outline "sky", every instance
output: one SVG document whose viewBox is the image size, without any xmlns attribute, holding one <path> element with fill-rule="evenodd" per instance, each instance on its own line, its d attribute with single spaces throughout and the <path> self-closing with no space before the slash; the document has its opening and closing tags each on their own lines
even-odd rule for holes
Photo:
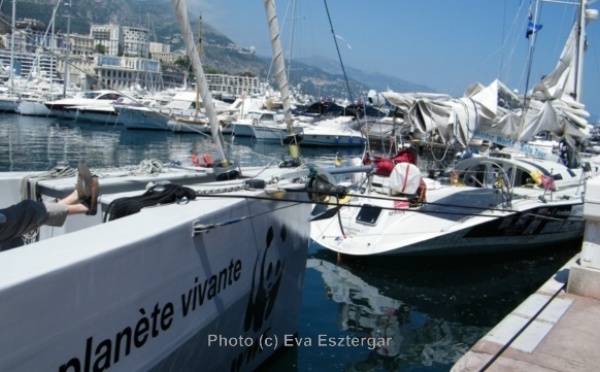
<svg viewBox="0 0 600 372">
<path fill-rule="evenodd" d="M 476 82 L 487 85 L 497 78 L 511 89 L 522 92 L 555 68 L 578 11 L 578 6 L 546 2 L 540 3 L 537 14 L 535 0 L 298 0 L 275 0 L 285 58 L 306 58 L 319 55 L 339 61 L 335 40 L 337 43 L 343 64 L 366 71 L 378 72 L 429 87 L 440 93 L 462 96 L 467 87 Z M 258 55 L 267 56 L 272 55 L 263 0 L 187 0 L 188 9 L 195 14 L 201 12 L 204 21 L 243 47 L 255 46 Z M 584 61 L 582 100 L 588 111 L 595 115 L 600 114 L 600 20 L 588 24 L 586 29 L 588 46 Z M 530 11 L 537 16 L 542 27 L 537 33 L 532 55 L 529 83 L 527 78 L 530 44 L 525 35 Z M 592 5 L 592 9 L 600 9 L 600 2 Z"/>
</svg>

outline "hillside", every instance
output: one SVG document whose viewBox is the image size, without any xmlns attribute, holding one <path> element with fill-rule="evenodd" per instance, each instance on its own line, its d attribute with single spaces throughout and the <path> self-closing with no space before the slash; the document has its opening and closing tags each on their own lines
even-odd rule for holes
<svg viewBox="0 0 600 372">
<path fill-rule="evenodd" d="M 172 51 L 182 48 L 182 42 L 178 36 L 179 29 L 169 0 L 77 0 L 72 2 L 70 21 L 70 31 L 74 33 L 88 34 L 92 23 L 104 24 L 111 23 L 133 26 L 141 26 L 150 30 L 151 41 L 172 44 Z M 206 69 L 217 70 L 227 74 L 245 73 L 249 72 L 257 76 L 265 78 L 269 75 L 270 57 L 264 57 L 237 52 L 224 46 L 235 44 L 234 42 L 208 24 L 204 22 L 204 54 L 202 62 Z M 290 77 L 290 85 L 300 87 L 302 92 L 313 96 L 348 97 L 346 85 L 338 62 L 317 56 L 302 60 L 292 60 L 294 69 L 302 72 Z M 350 88 L 354 97 L 365 95 L 370 88 L 380 91 L 391 89 L 398 92 L 415 91 L 432 91 L 431 89 L 401 79 L 372 72 L 365 72 L 345 65 L 349 80 Z M 36 19 L 46 24 L 50 22 L 56 2 L 47 0 L 18 0 L 16 11 L 18 19 L 25 18 Z M 12 1 L 6 1 L 2 3 L 2 21 L 0 25 L 0 32 L 10 31 L 10 15 L 12 11 Z M 55 24 L 56 32 L 67 32 L 67 8 L 61 4 L 57 12 Z M 198 29 L 198 15 L 190 15 L 192 29 Z M 273 77 L 270 83 L 275 84 Z"/>
</svg>

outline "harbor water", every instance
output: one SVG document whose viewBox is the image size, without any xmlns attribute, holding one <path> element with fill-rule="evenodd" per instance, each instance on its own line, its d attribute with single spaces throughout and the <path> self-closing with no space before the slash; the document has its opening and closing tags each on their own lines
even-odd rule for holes
<svg viewBox="0 0 600 372">
<path fill-rule="evenodd" d="M 352 371 L 448 371 L 459 357 L 550 277 L 580 249 L 581 241 L 575 241 L 565 246 L 550 246 L 535 251 L 505 256 L 455 257 L 451 259 L 430 258 L 342 259 L 312 243 L 309 250 L 298 334 L 279 341 L 285 347 L 265 366 L 263 370 L 300 371 L 341 370 Z M 132 131 L 119 127 L 0 113 L 0 171 L 33 171 L 48 170 L 60 163 L 74 166 L 83 161 L 92 168 L 136 166 L 143 160 L 156 159 L 162 162 L 190 163 L 192 153 L 217 155 L 216 149 L 208 137 L 200 134 L 177 134 L 167 131 Z M 228 147 L 233 157 L 245 165 L 257 165 L 279 160 L 288 152 L 282 145 L 235 137 Z M 310 148 L 301 150 L 303 162 L 332 167 L 338 154 L 345 161 L 362 153 L 355 149 Z M 368 340 L 386 340 L 377 345 Z"/>
</svg>

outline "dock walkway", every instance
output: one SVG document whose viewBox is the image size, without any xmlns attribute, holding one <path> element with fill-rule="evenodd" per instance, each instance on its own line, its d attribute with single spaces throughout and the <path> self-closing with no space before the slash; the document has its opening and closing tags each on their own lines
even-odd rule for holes
<svg viewBox="0 0 600 372">
<path fill-rule="evenodd" d="M 597 371 L 600 367 L 600 300 L 576 295 L 566 290 L 570 272 L 578 267 L 579 253 L 532 295 L 506 317 L 494 328 L 471 348 L 452 368 L 452 372 L 475 371 L 525 371 L 529 372 L 544 371 Z"/>
</svg>

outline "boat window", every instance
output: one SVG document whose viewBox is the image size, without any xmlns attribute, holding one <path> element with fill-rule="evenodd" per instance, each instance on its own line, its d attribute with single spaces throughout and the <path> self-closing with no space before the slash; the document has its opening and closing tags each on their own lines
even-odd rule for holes
<svg viewBox="0 0 600 372">
<path fill-rule="evenodd" d="M 478 187 L 482 187 L 485 183 L 486 173 L 487 168 L 485 164 L 480 164 L 473 167 L 467 169 L 460 174 L 459 180 L 462 184 L 470 186 Z"/>
<path fill-rule="evenodd" d="M 100 100 L 115 100 L 119 98 L 120 97 L 118 94 L 114 93 L 108 93 L 104 95 L 103 95 L 97 98 Z"/>
<path fill-rule="evenodd" d="M 271 114 L 263 114 L 263 115 L 260 120 L 263 123 L 268 123 L 270 124 L 274 122 L 274 116 Z"/>
<path fill-rule="evenodd" d="M 259 119 L 261 115 L 259 112 L 248 112 L 245 117 L 247 119 Z"/>
<path fill-rule="evenodd" d="M 89 99 L 93 99 L 99 96 L 101 94 L 97 92 L 84 92 L 81 96 L 81 98 Z"/>
<path fill-rule="evenodd" d="M 518 167 L 516 173 L 515 177 L 516 181 L 514 182 L 514 186 L 520 186 L 533 183 L 532 182 L 533 178 L 530 173 Z M 506 173 L 506 174 L 509 180 L 512 180 L 513 171 L 513 167 L 509 167 Z"/>
<path fill-rule="evenodd" d="M 375 225 L 380 214 L 382 210 L 381 208 L 368 204 L 364 204 L 361 208 L 356 218 L 356 222 L 371 225 Z"/>
</svg>

